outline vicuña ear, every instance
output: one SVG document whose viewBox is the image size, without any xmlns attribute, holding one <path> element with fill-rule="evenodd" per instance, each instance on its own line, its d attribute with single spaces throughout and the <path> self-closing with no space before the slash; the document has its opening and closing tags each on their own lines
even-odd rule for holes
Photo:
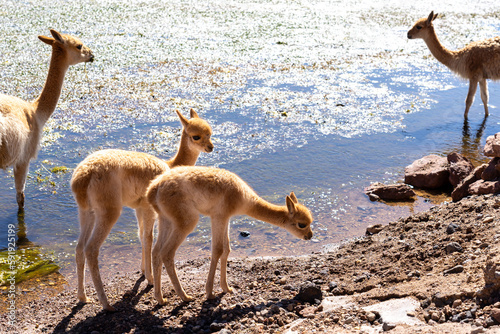
<svg viewBox="0 0 500 334">
<path fill-rule="evenodd" d="M 177 113 L 177 114 L 180 120 L 183 127 L 187 127 L 188 123 L 189 123 L 188 119 L 187 119 L 177 110 L 174 111 Z"/>
<path fill-rule="evenodd" d="M 434 16 L 433 20 L 435 20 L 437 18 L 438 14 L 436 13 Z"/>
<path fill-rule="evenodd" d="M 296 209 L 295 204 L 293 200 L 290 196 L 287 196 L 286 199 L 286 203 L 289 214 L 293 215 L 294 213 L 295 215 Z"/>
<path fill-rule="evenodd" d="M 431 11 L 431 13 L 429 15 L 426 23 L 428 24 L 426 25 L 430 25 L 432 22 L 437 16 L 437 13 L 435 16 L 433 11 Z"/>
<path fill-rule="evenodd" d="M 289 196 L 292 200 L 294 203 L 298 203 L 298 200 L 293 191 L 292 191 Z"/>
<path fill-rule="evenodd" d="M 61 43 L 63 44 L 64 42 L 64 40 L 61 34 L 55 30 L 54 29 L 50 29 L 50 31 L 55 40 L 56 40 Z"/>
<path fill-rule="evenodd" d="M 53 44 L 55 40 L 52 38 L 44 36 L 38 36 L 39 39 L 43 42 L 49 45 L 52 45 Z"/>
<path fill-rule="evenodd" d="M 190 117 L 193 118 L 199 118 L 199 117 L 196 111 L 192 108 L 190 110 Z"/>
</svg>

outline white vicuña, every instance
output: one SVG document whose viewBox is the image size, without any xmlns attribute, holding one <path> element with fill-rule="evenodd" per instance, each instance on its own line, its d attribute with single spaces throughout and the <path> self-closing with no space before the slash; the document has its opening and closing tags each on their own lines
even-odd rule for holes
<svg viewBox="0 0 500 334">
<path fill-rule="evenodd" d="M 262 199 L 238 176 L 226 170 L 206 167 L 178 167 L 167 172 L 156 178 L 151 184 L 147 192 L 147 199 L 159 215 L 158 232 L 158 238 L 152 252 L 155 297 L 161 306 L 165 303 L 161 290 L 161 280 L 162 262 L 165 266 L 176 293 L 185 301 L 189 301 L 193 298 L 186 294 L 179 281 L 175 268 L 174 260 L 175 252 L 188 235 L 196 227 L 200 214 L 211 216 L 212 242 L 212 257 L 206 287 L 206 295 L 209 299 L 215 297 L 212 293 L 215 273 L 219 259 L 221 263 L 220 285 L 224 292 L 233 292 L 227 282 L 227 260 L 230 252 L 229 229 L 229 221 L 232 216 L 244 214 L 283 228 L 299 238 L 307 240 L 311 239 L 313 235 L 311 228 L 312 216 L 308 209 L 299 203 L 293 192 L 286 198 L 286 206 L 274 205 Z"/>
<path fill-rule="evenodd" d="M 180 143 L 176 156 L 167 162 L 148 154 L 129 151 L 111 149 L 98 151 L 90 155 L 77 166 L 72 176 L 71 187 L 78 206 L 81 230 L 76 249 L 76 259 L 78 283 L 78 299 L 82 302 L 87 302 L 84 284 L 85 276 L 84 272 L 86 260 L 100 302 L 106 310 L 115 310 L 109 303 L 105 294 L 98 266 L 98 254 L 101 246 L 119 217 L 123 206 L 127 206 L 135 209 L 138 222 L 139 234 L 142 246 L 142 254 L 141 269 L 147 279 L 149 284 L 153 284 L 153 277 L 151 273 L 151 251 L 153 239 L 153 230 L 156 214 L 146 199 L 146 191 L 151 181 L 159 175 L 176 166 L 195 165 L 200 152 L 212 152 L 214 146 L 211 141 L 212 130 L 208 123 L 199 117 L 195 111 L 190 109 L 191 119 L 185 118 L 180 112 L 176 110 L 183 127 Z"/>
<path fill-rule="evenodd" d="M 55 30 L 50 30 L 53 37 L 37 36 L 41 41 L 52 46 L 52 54 L 47 79 L 39 97 L 31 103 L 12 96 L 0 95 L 0 168 L 5 169 L 13 165 L 17 201 L 19 209 L 23 210 L 25 197 L 24 192 L 26 179 L 29 167 L 29 162 L 36 157 L 42 133 L 43 127 L 54 111 L 60 96 L 65 75 L 70 65 L 74 65 L 83 62 L 92 62 L 94 57 L 90 49 L 82 44 L 78 38 L 60 33 Z"/>
<path fill-rule="evenodd" d="M 484 105 L 485 117 L 489 116 L 488 105 L 488 101 L 489 97 L 487 83 L 487 79 L 500 80 L 500 37 L 496 37 L 471 43 L 463 48 L 456 51 L 452 51 L 445 48 L 438 39 L 432 23 L 438 15 L 431 12 L 428 17 L 419 19 L 407 33 L 407 37 L 410 39 L 422 38 L 435 58 L 461 77 L 469 80 L 469 87 L 464 115 L 466 119 L 470 108 L 473 102 L 478 83 L 480 88 L 481 98 Z"/>
</svg>

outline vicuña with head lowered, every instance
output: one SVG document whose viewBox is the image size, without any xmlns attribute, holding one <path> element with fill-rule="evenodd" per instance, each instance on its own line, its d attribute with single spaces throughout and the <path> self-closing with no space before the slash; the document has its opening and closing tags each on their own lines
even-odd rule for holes
<svg viewBox="0 0 500 334">
<path fill-rule="evenodd" d="M 147 193 L 147 199 L 159 215 L 158 230 L 158 238 L 153 249 L 152 255 L 153 259 L 154 293 L 157 300 L 162 306 L 165 302 L 161 291 L 161 280 L 162 262 L 165 266 L 176 293 L 185 301 L 189 301 L 193 298 L 186 294 L 181 285 L 177 276 L 174 261 L 175 252 L 188 235 L 196 227 L 200 214 L 211 216 L 212 242 L 212 257 L 206 287 L 206 295 L 209 299 L 215 297 L 212 293 L 215 273 L 219 259 L 221 260 L 220 283 L 223 292 L 233 292 L 227 281 L 227 260 L 230 252 L 229 229 L 229 221 L 232 216 L 244 214 L 280 227 L 285 229 L 295 236 L 305 240 L 311 239 L 313 235 L 311 224 L 313 220 L 311 213 L 307 208 L 299 203 L 293 192 L 286 198 L 286 205 L 280 206 L 269 203 L 260 197 L 237 175 L 226 170 L 207 167 L 178 167 L 167 172 L 156 178 L 151 184 Z"/>
</svg>

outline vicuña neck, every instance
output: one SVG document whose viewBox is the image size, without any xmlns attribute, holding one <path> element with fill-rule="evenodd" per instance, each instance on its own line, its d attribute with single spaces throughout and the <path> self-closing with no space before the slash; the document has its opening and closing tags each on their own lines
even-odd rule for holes
<svg viewBox="0 0 500 334">
<path fill-rule="evenodd" d="M 199 155 L 199 152 L 192 152 L 189 148 L 188 139 L 187 135 L 185 135 L 183 130 L 180 143 L 176 156 L 170 160 L 166 162 L 170 167 L 183 166 L 193 166 L 195 165 Z"/>
<path fill-rule="evenodd" d="M 454 62 L 454 56 L 455 52 L 447 49 L 440 42 L 435 32 L 434 28 L 431 25 L 428 37 L 424 39 L 424 40 L 433 56 L 440 62 L 446 66 L 453 70 Z"/>
<path fill-rule="evenodd" d="M 69 67 L 63 59 L 64 55 L 60 52 L 53 50 L 51 58 L 50 65 L 46 81 L 41 93 L 37 100 L 33 101 L 36 106 L 36 113 L 40 116 L 40 120 L 45 123 L 54 111 L 58 102 L 60 96 L 65 75 Z"/>
<path fill-rule="evenodd" d="M 249 206 L 244 214 L 265 222 L 281 227 L 282 227 L 287 214 L 288 214 L 288 209 L 284 206 L 280 206 L 272 204 L 257 196 L 253 203 Z"/>
</svg>

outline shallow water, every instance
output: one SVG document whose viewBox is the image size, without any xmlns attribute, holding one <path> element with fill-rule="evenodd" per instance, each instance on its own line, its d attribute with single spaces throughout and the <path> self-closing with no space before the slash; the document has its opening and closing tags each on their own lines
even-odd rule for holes
<svg viewBox="0 0 500 334">
<path fill-rule="evenodd" d="M 284 203 L 285 195 L 292 191 L 313 211 L 315 239 L 311 242 L 297 240 L 282 230 L 246 217 L 235 218 L 231 224 L 232 256 L 297 255 L 318 251 L 325 245 L 363 234 L 367 224 L 387 222 L 429 207 L 441 199 L 420 197 L 415 203 L 396 205 L 370 202 L 362 190 L 372 182 L 395 182 L 402 179 L 404 167 L 424 155 L 457 151 L 478 162 L 486 160 L 481 151 L 486 137 L 497 132 L 500 119 L 500 84 L 490 83 L 490 117 L 485 121 L 479 95 L 471 110 L 468 124 L 463 121 L 464 102 L 468 85 L 435 60 L 421 40 L 407 41 L 406 32 L 417 18 L 428 15 L 433 6 L 426 0 L 417 7 L 392 0 L 381 5 L 366 1 L 259 1 L 249 2 L 222 0 L 214 4 L 202 2 L 86 1 L 75 3 L 59 1 L 4 1 L 0 6 L 0 92 L 32 100 L 39 94 L 45 78 L 51 51 L 35 35 L 48 34 L 48 27 L 79 36 L 94 52 L 97 60 L 91 64 L 73 66 L 68 72 L 58 107 L 46 127 L 39 158 L 31 164 L 26 193 L 26 210 L 24 220 L 18 218 L 11 170 L 0 173 L 0 235 L 6 235 L 8 224 L 20 224 L 30 242 L 55 255 L 64 275 L 72 279 L 74 250 L 79 231 L 76 207 L 68 185 L 72 170 L 88 153 L 104 148 L 117 148 L 142 151 L 166 158 L 174 156 L 180 135 L 180 125 L 173 110 L 178 109 L 186 115 L 192 106 L 213 126 L 214 153 L 201 155 L 197 164 L 219 166 L 237 173 L 265 198 L 275 203 Z M 434 23 L 442 43 L 452 50 L 472 41 L 497 35 L 500 22 L 495 2 L 451 1 L 433 9 L 446 13 Z M 138 268 L 140 244 L 137 237 L 133 210 L 126 209 L 103 247 L 101 262 L 108 275 L 123 267 Z M 191 254 L 208 256 L 210 247 L 210 225 L 204 217 L 197 229 L 179 250 L 178 258 L 186 258 Z M 68 167 L 68 173 L 52 173 L 52 167 Z M 251 231 L 249 238 L 239 237 L 239 231 Z M 7 240 L 0 238 L 0 247 L 6 247 Z"/>
</svg>

